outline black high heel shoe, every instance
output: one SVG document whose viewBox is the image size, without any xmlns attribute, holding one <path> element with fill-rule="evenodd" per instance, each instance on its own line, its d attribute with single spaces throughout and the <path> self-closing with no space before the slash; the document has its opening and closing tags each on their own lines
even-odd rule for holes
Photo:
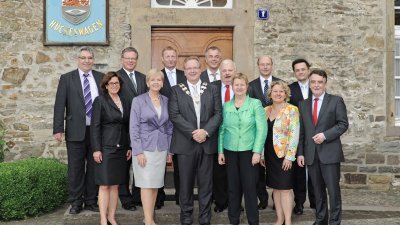
<svg viewBox="0 0 400 225">
<path fill-rule="evenodd" d="M 112 223 L 111 222 L 107 220 L 107 225 L 112 225 Z"/>
</svg>

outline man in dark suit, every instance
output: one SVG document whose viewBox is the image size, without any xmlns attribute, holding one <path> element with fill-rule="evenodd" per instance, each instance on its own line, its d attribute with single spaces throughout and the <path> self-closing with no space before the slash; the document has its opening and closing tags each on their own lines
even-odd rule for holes
<svg viewBox="0 0 400 225">
<path fill-rule="evenodd" d="M 166 46 L 162 51 L 162 62 L 165 67 L 161 70 L 164 75 L 164 79 L 163 86 L 160 91 L 161 94 L 169 98 L 171 94 L 171 88 L 177 84 L 186 82 L 186 78 L 183 71 L 176 68 L 177 61 L 178 57 L 176 50 L 170 46 Z M 177 155 L 173 155 L 173 166 L 174 170 L 173 175 L 174 179 L 175 195 L 174 194 L 176 204 L 179 204 L 179 171 L 177 159 Z M 164 188 L 160 188 L 158 192 L 156 204 L 156 209 L 160 208 L 164 205 L 164 201 L 166 197 L 164 190 Z"/>
<path fill-rule="evenodd" d="M 100 93 L 100 84 L 104 74 L 91 69 L 94 64 L 94 54 L 92 49 L 88 47 L 81 47 L 78 52 L 77 59 L 78 69 L 61 75 L 58 86 L 57 91 L 54 108 L 53 133 L 55 139 L 61 142 L 65 132 L 68 160 L 68 165 L 69 201 L 71 205 L 69 214 L 77 214 L 81 212 L 83 203 L 86 210 L 98 212 L 97 199 L 98 188 L 95 184 L 94 177 L 94 162 L 90 140 L 90 124 L 92 112 L 92 104 L 94 100 Z M 66 128 L 64 128 L 64 119 Z"/>
<path fill-rule="evenodd" d="M 272 81 L 280 80 L 280 79 L 271 75 L 273 70 L 273 62 L 270 56 L 263 55 L 258 58 L 257 63 L 259 71 L 259 77 L 249 83 L 249 96 L 253 98 L 259 99 L 262 103 L 263 107 L 273 104 L 267 97 L 267 93 Z M 257 194 L 259 199 L 259 203 L 258 208 L 261 210 L 266 208 L 268 204 L 268 194 L 266 190 L 265 172 L 265 168 L 258 163 L 260 173 L 259 180 L 257 184 Z"/>
<path fill-rule="evenodd" d="M 117 72 L 120 77 L 124 83 L 124 87 L 120 90 L 120 96 L 127 100 L 129 104 L 129 108 L 127 110 L 130 112 L 132 101 L 133 98 L 137 96 L 146 92 L 147 90 L 146 78 L 145 75 L 135 70 L 137 63 L 139 57 L 138 52 L 134 47 L 128 47 L 123 49 L 121 55 L 121 60 L 122 68 Z M 141 205 L 140 188 L 135 187 L 133 176 L 132 179 L 132 194 L 130 193 L 129 186 L 130 177 L 128 172 L 127 180 L 126 184 L 119 186 L 119 196 L 122 206 L 125 210 L 136 211 L 136 205 Z M 128 164 L 127 168 L 130 172 L 132 159 L 127 162 Z"/>
<path fill-rule="evenodd" d="M 193 192 L 196 175 L 197 179 L 199 202 L 199 225 L 205 225 L 210 224 L 211 216 L 212 181 L 213 165 L 213 158 L 217 150 L 217 146 L 218 130 L 222 119 L 221 110 L 221 100 L 219 92 L 215 86 L 200 80 L 200 60 L 196 57 L 192 56 L 185 59 L 184 64 L 184 69 L 187 82 L 178 84 L 172 88 L 171 95 L 169 101 L 169 116 L 174 126 L 170 152 L 177 154 L 180 180 L 180 189 L 179 198 L 181 211 L 180 222 L 183 224 L 193 224 L 193 217 L 194 199 Z"/>
<path fill-rule="evenodd" d="M 210 83 L 220 79 L 220 73 L 219 68 L 222 58 L 221 49 L 215 46 L 211 46 L 209 47 L 208 47 L 205 53 L 205 60 L 207 67 L 207 69 L 202 72 L 200 78 L 203 82 L 207 82 Z"/>
<path fill-rule="evenodd" d="M 218 164 L 218 153 L 216 153 L 214 157 L 213 176 L 213 197 L 215 204 L 214 212 L 219 213 L 224 211 L 228 206 L 228 196 L 227 177 L 226 166 Z M 232 81 L 234 76 L 236 72 L 236 66 L 234 62 L 229 59 L 225 59 L 220 63 L 221 80 L 215 81 L 211 83 L 216 86 L 219 91 L 221 95 L 221 99 L 222 105 L 226 102 L 231 100 L 234 95 L 232 87 Z"/>
<path fill-rule="evenodd" d="M 344 156 L 340 137 L 348 128 L 348 121 L 346 107 L 342 98 L 337 96 L 326 93 L 327 73 L 322 70 L 313 70 L 310 74 L 309 78 L 312 97 L 299 103 L 300 121 L 300 133 L 297 162 L 302 167 L 306 164 L 313 184 L 316 202 L 316 219 L 314 225 L 327 225 L 329 220 L 329 225 L 339 225 L 341 222 L 341 214 L 342 210 L 340 186 L 340 162 L 344 162 Z M 328 217 L 327 196 L 326 188 L 329 195 L 330 213 Z"/>
<path fill-rule="evenodd" d="M 310 71 L 310 64 L 304 59 L 295 59 L 292 64 L 292 68 L 297 81 L 289 85 L 290 91 L 291 89 L 291 94 L 289 103 L 294 105 L 298 107 L 299 102 L 312 97 L 312 93 L 309 87 L 309 82 L 308 78 Z M 305 167 L 299 167 L 297 163 L 293 164 L 294 174 L 294 184 L 293 188 L 295 204 L 293 211 L 296 215 L 302 215 L 304 207 L 303 205 L 306 199 L 307 191 L 307 185 L 308 187 L 308 193 L 310 205 L 311 208 L 315 208 L 315 198 L 312 186 L 311 180 L 307 175 Z"/>
</svg>

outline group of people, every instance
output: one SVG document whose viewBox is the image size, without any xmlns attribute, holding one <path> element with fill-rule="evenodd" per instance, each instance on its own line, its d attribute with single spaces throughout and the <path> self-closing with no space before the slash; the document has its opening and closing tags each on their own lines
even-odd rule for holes
<svg viewBox="0 0 400 225">
<path fill-rule="evenodd" d="M 163 70 L 152 69 L 145 75 L 135 70 L 139 55 L 134 47 L 125 48 L 121 54 L 122 70 L 103 74 L 92 69 L 94 62 L 94 53 L 90 47 L 80 47 L 77 56 L 78 69 L 62 75 L 59 82 L 54 109 L 54 126 L 53 133 L 56 140 L 61 141 L 65 134 L 68 156 L 68 167 L 70 214 L 78 214 L 83 209 L 100 212 L 100 223 L 116 225 L 115 214 L 119 198 L 124 210 L 136 210 L 137 205 L 143 207 L 145 225 L 154 225 L 154 210 L 164 206 L 165 194 L 163 189 L 166 164 L 172 162 L 174 169 L 175 201 L 181 208 L 180 224 L 193 224 L 194 197 L 193 190 L 197 182 L 199 208 L 198 221 L 201 225 L 211 224 L 211 204 L 215 203 L 214 212 L 218 213 L 228 209 L 229 224 L 239 224 L 241 212 L 245 209 L 249 225 L 259 224 L 259 210 L 265 209 L 269 203 L 266 187 L 273 189 L 272 197 L 277 215 L 275 225 L 291 225 L 292 212 L 302 215 L 308 186 L 310 206 L 316 209 L 316 219 L 314 224 L 341 224 L 340 163 L 344 160 L 340 137 L 348 128 L 347 113 L 343 98 L 326 93 L 327 75 L 323 70 L 310 70 L 310 64 L 304 59 L 293 60 L 292 67 L 297 81 L 289 85 L 282 80 L 272 75 L 273 69 L 272 57 L 260 56 L 257 61 L 260 76 L 249 83 L 247 76 L 237 71 L 235 63 L 229 59 L 222 60 L 221 50 L 215 46 L 208 47 L 205 53 L 207 69 L 202 72 L 199 57 L 191 56 L 184 60 L 183 71 L 176 68 L 178 56 L 175 49 L 169 46 L 162 50 Z M 327 191 L 329 195 L 330 214 L 327 205 Z M 133 182 L 130 192 L 129 183 L 131 178 Z M 129 174 L 133 167 L 133 179 Z"/>
</svg>

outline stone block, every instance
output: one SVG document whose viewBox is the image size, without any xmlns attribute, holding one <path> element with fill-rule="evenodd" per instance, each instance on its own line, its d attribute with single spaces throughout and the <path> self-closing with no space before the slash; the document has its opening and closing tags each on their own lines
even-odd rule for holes
<svg viewBox="0 0 400 225">
<path fill-rule="evenodd" d="M 357 172 L 357 167 L 356 165 L 352 165 L 342 164 L 341 167 L 341 171 L 344 172 Z"/>
<path fill-rule="evenodd" d="M 38 64 L 45 63 L 50 61 L 50 57 L 42 52 L 38 52 L 36 56 L 36 63 Z"/>
<path fill-rule="evenodd" d="M 32 55 L 33 54 L 23 54 L 22 57 L 24 61 L 27 65 L 32 65 L 33 60 Z"/>
<path fill-rule="evenodd" d="M 390 183 L 392 179 L 392 177 L 391 176 L 383 175 L 369 175 L 368 179 L 368 183 L 371 184 L 390 184 Z"/>
<path fill-rule="evenodd" d="M 13 67 L 11 68 L 5 68 L 3 73 L 2 80 L 17 85 L 21 84 L 26 78 L 27 75 L 29 71 L 29 69 Z"/>
<path fill-rule="evenodd" d="M 368 173 L 373 173 L 377 172 L 377 167 L 375 166 L 360 166 L 359 168 L 359 172 Z"/>
<path fill-rule="evenodd" d="M 385 156 L 381 154 L 366 154 L 366 164 L 384 164 L 385 162 Z"/>
<path fill-rule="evenodd" d="M 381 173 L 400 173 L 400 167 L 386 166 L 381 166 L 378 168 L 378 172 Z"/>
<path fill-rule="evenodd" d="M 14 125 L 13 123 L 13 127 L 15 130 L 24 131 L 29 131 L 29 126 L 25 124 L 21 123 L 15 123 Z"/>
<path fill-rule="evenodd" d="M 399 165 L 400 163 L 399 156 L 397 155 L 388 155 L 387 158 L 387 165 Z"/>
<path fill-rule="evenodd" d="M 358 174 L 350 173 L 346 173 L 345 175 L 344 173 L 345 183 L 348 184 L 366 184 L 367 179 L 367 175 L 365 174 Z"/>
<path fill-rule="evenodd" d="M 348 164 L 362 164 L 363 160 L 362 162 L 362 159 L 357 159 L 355 158 L 351 159 L 347 159 L 346 157 L 345 162 Z"/>
</svg>

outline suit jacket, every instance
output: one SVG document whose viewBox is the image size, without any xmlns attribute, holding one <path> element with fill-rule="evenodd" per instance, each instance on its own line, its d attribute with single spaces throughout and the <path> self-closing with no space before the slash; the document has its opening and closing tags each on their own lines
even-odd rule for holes
<svg viewBox="0 0 400 225">
<path fill-rule="evenodd" d="M 104 93 L 94 100 L 93 107 L 93 111 L 91 119 L 91 146 L 94 151 L 102 151 L 103 147 L 112 148 L 119 148 L 130 149 L 130 142 L 128 133 L 129 123 L 129 113 L 128 108 L 129 104 L 124 98 L 120 96 L 120 98 L 123 110 L 123 114 L 118 107 L 114 102 L 108 93 Z"/>
<path fill-rule="evenodd" d="M 171 149 L 173 153 L 182 154 L 193 154 L 194 146 L 197 142 L 192 139 L 192 132 L 197 129 L 197 120 L 193 101 L 191 96 L 188 95 L 189 89 L 187 82 L 172 87 L 171 96 L 169 100 L 169 115 L 174 127 L 172 136 Z M 201 101 L 200 128 L 207 131 L 209 136 L 205 142 L 200 143 L 206 154 L 212 154 L 217 152 L 217 145 L 218 131 L 222 118 L 222 111 L 221 100 L 219 90 L 217 90 L 215 86 L 205 82 L 202 82 L 201 86 L 206 86 L 206 88 L 200 97 Z"/>
<path fill-rule="evenodd" d="M 203 83 L 204 82 L 210 83 L 210 80 L 208 75 L 207 70 L 205 70 L 201 73 L 200 78 L 200 79 Z"/>
<path fill-rule="evenodd" d="M 242 106 L 237 110 L 234 104 L 234 98 L 228 102 L 225 103 L 223 109 L 223 122 L 219 130 L 219 137 L 218 152 L 223 153 L 225 149 L 232 151 L 246 151 L 251 150 L 257 153 L 262 154 L 268 130 L 265 112 L 260 102 L 256 99 L 250 98 L 248 95 Z"/>
<path fill-rule="evenodd" d="M 65 133 L 66 141 L 82 141 L 85 139 L 86 125 L 86 112 L 81 81 L 79 75 L 78 69 L 77 69 L 62 75 L 61 75 L 58 86 L 56 96 L 54 108 L 53 127 L 53 134 L 60 133 Z M 92 73 L 97 85 L 100 95 L 101 93 L 100 84 L 104 74 L 92 69 Z M 64 119 L 65 121 L 65 132 L 64 130 Z"/>
<path fill-rule="evenodd" d="M 273 133 L 272 138 L 273 142 L 274 150 L 278 158 L 284 158 L 294 162 L 296 154 L 299 139 L 300 128 L 299 117 L 299 112 L 297 107 L 290 104 L 287 104 L 285 108 L 279 113 L 275 120 L 272 131 Z M 265 108 L 267 119 L 272 111 L 272 106 L 268 106 Z"/>
<path fill-rule="evenodd" d="M 166 74 L 165 68 L 161 70 L 163 72 L 164 76 L 163 88 L 161 88 L 160 93 L 165 96 L 169 98 L 171 94 L 171 85 L 168 79 L 167 72 Z M 177 84 L 186 82 L 186 77 L 184 73 L 184 71 L 176 69 L 176 77 L 177 81 L 176 82 Z"/>
<path fill-rule="evenodd" d="M 121 89 L 120 94 L 123 98 L 127 100 L 129 104 L 129 113 L 130 111 L 132 100 L 133 98 L 144 93 L 148 90 L 146 82 L 146 76 L 140 72 L 138 71 L 134 71 L 136 80 L 137 90 L 135 90 L 134 86 L 129 76 L 125 71 L 122 67 L 119 71 L 117 71 L 123 82 L 123 85 Z"/>
<path fill-rule="evenodd" d="M 291 89 L 291 94 L 289 103 L 295 106 L 298 106 L 300 101 L 302 101 L 304 100 L 299 83 L 297 81 L 292 83 L 289 85 L 290 91 Z M 312 98 L 312 93 L 310 89 L 309 90 L 308 98 Z"/>
<path fill-rule="evenodd" d="M 314 162 L 315 152 L 318 151 L 319 159 L 322 164 L 329 164 L 338 163 L 344 161 L 344 157 L 340 137 L 348 128 L 348 121 L 346 107 L 342 98 L 338 96 L 332 95 L 325 93 L 318 117 L 318 121 L 315 127 L 313 123 L 312 112 L 312 98 L 299 102 L 300 122 L 300 134 L 298 150 L 298 156 L 305 156 L 305 161 L 307 165 L 311 165 Z M 312 137 L 316 134 L 322 132 L 326 138 L 324 142 L 318 145 L 314 143 Z"/>
<path fill-rule="evenodd" d="M 258 99 L 262 102 L 262 106 L 265 107 L 273 103 L 271 101 L 268 105 L 264 100 L 264 96 L 261 84 L 260 78 L 258 76 L 257 78 L 250 82 L 249 84 L 249 88 L 248 92 L 250 96 L 250 97 Z M 275 81 L 280 80 L 282 79 L 272 76 L 272 81 Z"/>
<path fill-rule="evenodd" d="M 129 131 L 130 133 L 132 150 L 134 155 L 142 154 L 145 151 L 169 151 L 173 127 L 168 114 L 168 98 L 161 95 L 161 113 L 160 120 L 148 92 L 133 99 L 132 104 L 132 108 L 130 116 L 130 126 Z"/>
</svg>

